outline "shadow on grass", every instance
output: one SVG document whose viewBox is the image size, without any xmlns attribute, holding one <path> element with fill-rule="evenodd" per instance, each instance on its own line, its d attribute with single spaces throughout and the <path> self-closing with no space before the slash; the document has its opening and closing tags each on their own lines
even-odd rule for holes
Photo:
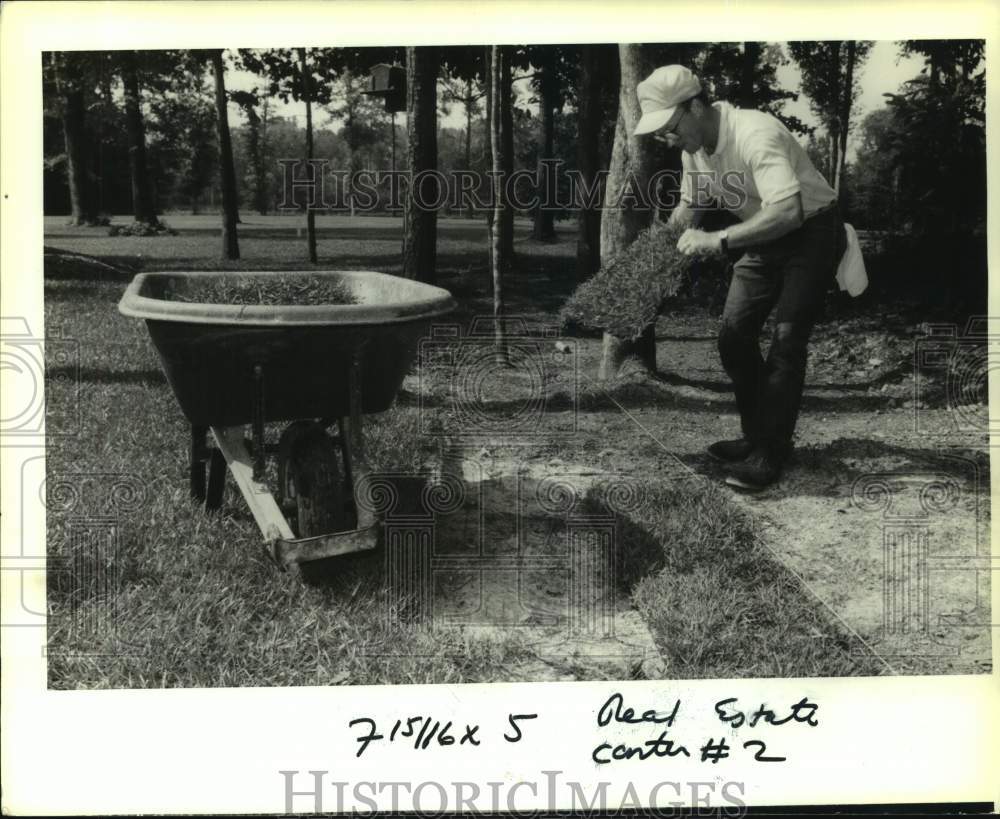
<svg viewBox="0 0 1000 819">
<path fill-rule="evenodd" d="M 901 446 L 871 439 L 841 438 L 826 446 L 808 447 L 794 451 L 791 465 L 793 479 L 784 481 L 774 489 L 775 497 L 791 497 L 805 495 L 849 495 L 856 481 L 869 475 L 909 475 L 944 476 L 957 480 L 965 491 L 988 495 L 990 475 L 989 458 L 985 453 L 971 449 L 952 448 L 947 450 Z M 807 479 L 814 476 L 822 479 L 830 487 L 824 491 L 818 491 L 819 485 Z M 806 479 L 794 480 L 796 474 Z"/>
<path fill-rule="evenodd" d="M 379 482 L 391 503 L 375 551 L 350 556 L 350 562 L 338 557 L 301 565 L 302 576 L 314 586 L 337 590 L 360 581 L 383 587 L 394 614 L 406 623 L 430 625 L 434 612 L 425 604 L 436 595 L 447 595 L 447 580 L 492 571 L 525 573 L 515 588 L 501 593 L 510 608 L 537 622 L 561 620 L 552 608 L 526 594 L 527 577 L 537 576 L 543 564 L 550 575 L 552 560 L 565 562 L 566 572 L 574 560 L 568 526 L 570 522 L 614 521 L 615 531 L 613 542 L 614 578 L 618 593 L 630 594 L 636 583 L 663 564 L 663 545 L 644 533 L 638 520 L 604 506 L 600 495 L 591 490 L 571 510 L 547 511 L 534 503 L 544 485 L 535 479 L 519 479 L 517 498 L 511 497 L 513 474 L 465 484 L 459 503 L 442 508 L 439 503 L 458 496 L 451 494 L 457 483 L 436 493 L 428 492 L 430 475 L 384 475 Z M 423 548 L 417 536 L 412 542 L 399 539 L 401 532 L 423 530 L 429 539 Z M 386 531 L 391 528 L 397 533 L 393 543 L 386 543 Z M 489 624 L 503 629 L 506 621 L 500 620 Z M 524 623 L 508 622 L 507 626 L 515 630 Z M 568 595 L 561 605 L 571 605 Z"/>
<path fill-rule="evenodd" d="M 870 439 L 841 438 L 827 445 L 796 448 L 780 482 L 760 493 L 758 497 L 774 500 L 793 497 L 825 497 L 850 498 L 856 482 L 868 476 L 946 476 L 958 480 L 964 491 L 978 497 L 989 492 L 989 457 L 981 451 L 955 448 L 947 450 L 907 447 Z M 724 468 L 704 453 L 678 454 L 679 459 L 699 473 L 722 479 L 725 474 Z"/>
<path fill-rule="evenodd" d="M 160 370 L 110 370 L 91 367 L 57 366 L 45 368 L 45 379 L 65 379 L 71 382 L 75 381 L 108 384 L 130 384 L 163 385 L 167 383 L 166 378 Z"/>
<path fill-rule="evenodd" d="M 44 296 L 46 303 L 63 302 L 74 302 L 84 299 L 93 299 L 108 302 L 116 305 L 124 292 L 124 287 L 111 287 L 107 285 L 123 283 L 119 280 L 99 279 L 93 279 L 86 282 L 69 280 L 57 280 L 49 279 L 45 281 Z"/>
<path fill-rule="evenodd" d="M 730 387 L 719 383 L 707 382 L 711 387 L 704 396 L 675 391 L 669 388 L 694 386 L 690 380 L 670 374 L 661 374 L 657 377 L 625 378 L 605 383 L 585 379 L 579 392 L 574 394 L 561 390 L 545 394 L 532 394 L 534 410 L 540 413 L 578 412 L 587 413 L 663 408 L 701 414 L 717 414 L 723 411 L 737 411 Z M 807 412 L 867 412 L 895 407 L 894 399 L 883 395 L 835 396 L 812 395 L 807 393 L 802 400 L 802 409 Z M 475 400 L 475 411 L 485 418 L 498 419 L 520 417 L 524 411 L 526 399 L 522 390 L 516 398 L 490 401 Z M 457 405 L 455 397 L 438 394 L 424 395 L 422 405 L 426 408 L 451 408 Z M 444 377 L 448 377 L 448 368 L 437 368 Z"/>
<path fill-rule="evenodd" d="M 804 401 L 825 399 L 809 396 L 809 391 L 863 392 L 889 384 L 898 383 L 913 374 L 913 362 L 903 360 L 893 367 L 882 371 L 876 376 L 867 380 L 848 383 L 819 383 L 806 381 Z M 653 378 L 667 384 L 677 386 L 686 386 L 721 393 L 732 393 L 732 385 L 728 382 L 691 378 L 669 371 L 659 370 Z M 845 397 L 837 400 L 838 406 L 845 402 L 847 407 L 869 408 L 868 397 L 862 399 L 858 405 L 859 397 Z M 888 399 L 876 396 L 872 398 L 876 407 L 884 403 Z"/>
<path fill-rule="evenodd" d="M 360 583 L 373 588 L 385 585 L 387 564 L 385 534 L 385 526 L 379 526 L 378 539 L 375 549 L 342 556 L 307 562 L 300 565 L 302 579 L 312 586 L 333 592 Z M 389 475 L 378 482 L 383 491 L 387 491 L 394 500 L 390 511 L 394 516 L 415 519 L 429 517 L 429 512 L 422 500 L 429 475 Z M 404 590 L 400 588 L 389 588 L 390 600 L 405 607 Z"/>
<path fill-rule="evenodd" d="M 43 248 L 44 256 L 44 279 L 60 281 L 72 280 L 113 282 L 130 282 L 134 274 L 134 260 L 124 257 L 96 257 L 47 246 Z"/>
</svg>

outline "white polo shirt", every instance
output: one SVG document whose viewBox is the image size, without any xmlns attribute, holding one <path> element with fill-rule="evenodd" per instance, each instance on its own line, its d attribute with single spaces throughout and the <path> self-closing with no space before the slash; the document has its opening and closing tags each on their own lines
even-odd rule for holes
<svg viewBox="0 0 1000 819">
<path fill-rule="evenodd" d="M 836 193 L 813 165 L 802 146 L 775 116 L 754 110 L 739 109 L 726 102 L 715 102 L 714 107 L 720 111 L 719 137 L 714 152 L 709 155 L 704 147 L 692 154 L 682 150 L 683 176 L 681 186 L 681 199 L 691 205 L 695 204 L 695 191 L 703 204 L 706 197 L 714 198 L 744 221 L 766 206 L 780 201 L 797 193 L 801 194 L 804 219 L 836 201 Z"/>
</svg>

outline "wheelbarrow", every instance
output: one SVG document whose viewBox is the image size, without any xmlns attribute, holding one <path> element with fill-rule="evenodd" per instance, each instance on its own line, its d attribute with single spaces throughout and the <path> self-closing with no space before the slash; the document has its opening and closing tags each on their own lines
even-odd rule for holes
<svg viewBox="0 0 1000 819">
<path fill-rule="evenodd" d="M 362 441 L 362 416 L 387 410 L 412 364 L 419 339 L 426 334 L 432 321 L 454 310 L 455 303 L 448 291 L 415 281 L 368 271 L 238 273 L 238 277 L 334 277 L 355 303 L 343 304 L 266 306 L 175 301 L 167 296 L 201 278 L 235 275 L 215 272 L 145 273 L 133 278 L 118 306 L 122 314 L 144 320 L 166 376 L 191 427 L 190 486 L 192 496 L 211 510 L 220 507 L 228 469 L 265 538 L 268 551 L 280 567 L 375 548 L 379 523 L 367 505 L 356 503 L 354 490 L 370 472 Z M 277 444 L 265 442 L 265 423 L 288 421 Z M 269 455 L 277 462 L 277 492 L 272 494 L 266 479 Z M 297 533 L 284 513 L 294 511 Z"/>
</svg>

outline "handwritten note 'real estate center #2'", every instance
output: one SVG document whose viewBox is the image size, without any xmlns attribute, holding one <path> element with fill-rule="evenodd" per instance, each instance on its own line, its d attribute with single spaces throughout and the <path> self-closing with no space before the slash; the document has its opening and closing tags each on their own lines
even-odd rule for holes
<svg viewBox="0 0 1000 819">
<path fill-rule="evenodd" d="M 640 711 L 627 704 L 623 695 L 616 692 L 607 698 L 597 711 L 596 724 L 599 730 L 620 726 L 650 726 L 650 738 L 625 743 L 604 738 L 591 750 L 591 760 L 602 766 L 616 762 L 683 757 L 711 764 L 743 754 L 751 761 L 766 763 L 781 763 L 788 759 L 777 749 L 768 747 L 765 741 L 749 733 L 739 737 L 740 729 L 750 733 L 759 726 L 790 726 L 788 730 L 817 727 L 819 705 L 804 697 L 790 705 L 775 709 L 762 704 L 747 711 L 736 697 L 723 698 L 714 703 L 713 712 L 721 728 L 717 736 L 685 737 L 683 733 L 684 702 L 676 698 L 667 710 L 648 708 Z M 477 722 L 457 722 L 425 715 L 382 720 L 385 730 L 380 730 L 380 721 L 370 715 L 350 720 L 348 727 L 356 731 L 357 757 L 361 757 L 373 743 L 403 743 L 418 751 L 434 747 L 455 747 L 476 748 L 489 743 L 491 738 L 480 733 L 481 727 Z M 493 740 L 512 744 L 530 739 L 530 723 L 540 717 L 538 713 L 511 713 L 507 715 L 505 730 Z"/>
</svg>

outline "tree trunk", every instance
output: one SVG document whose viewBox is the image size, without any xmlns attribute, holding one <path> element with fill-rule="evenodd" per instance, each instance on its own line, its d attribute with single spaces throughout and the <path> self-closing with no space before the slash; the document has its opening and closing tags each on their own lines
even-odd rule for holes
<svg viewBox="0 0 1000 819">
<path fill-rule="evenodd" d="M 249 105 L 244 108 L 247 119 L 246 138 L 246 151 L 252 176 L 252 198 L 253 208 L 260 213 L 260 179 L 259 172 L 261 168 L 260 127 L 260 119 L 253 107 Z"/>
<path fill-rule="evenodd" d="M 843 200 L 842 184 L 846 161 L 846 151 L 852 103 L 854 78 L 853 80 L 856 46 L 856 41 L 847 41 L 847 58 L 845 79 L 842 91 L 843 97 L 843 103 L 840 118 L 840 124 L 838 162 L 835 175 L 834 187 L 839 199 Z"/>
<path fill-rule="evenodd" d="M 486 46 L 484 63 L 485 69 L 485 93 L 486 106 L 484 152 L 484 160 L 487 166 L 492 170 L 492 132 L 495 113 L 493 103 L 494 98 L 493 91 L 493 77 L 492 73 L 493 57 L 493 46 Z M 485 208 L 485 219 L 492 249 L 492 229 L 495 212 L 494 206 Z M 497 189 L 495 182 L 491 180 L 488 187 L 494 197 Z"/>
<path fill-rule="evenodd" d="M 545 188 L 540 194 L 543 201 L 553 202 L 556 180 L 548 178 L 547 171 L 541 160 L 553 158 L 554 152 L 555 120 L 555 111 L 560 103 L 560 90 L 557 76 L 551 67 L 546 66 L 541 69 L 542 75 L 540 79 L 542 130 L 543 139 L 537 169 L 537 179 L 544 182 Z M 536 241 L 554 241 L 556 237 L 554 226 L 554 212 L 552 208 L 537 207 L 534 214 L 533 237 Z"/>
<path fill-rule="evenodd" d="M 760 52 L 760 46 L 758 42 L 746 41 L 743 45 L 743 57 L 741 67 L 740 98 L 740 107 L 747 109 L 755 107 L 754 81 Z"/>
<path fill-rule="evenodd" d="M 465 170 L 471 170 L 471 139 L 473 119 L 473 107 L 475 100 L 473 93 L 473 82 L 470 77 L 466 82 L 466 95 L 464 100 L 466 115 L 465 146 Z M 471 219 L 474 217 L 472 200 L 470 196 L 466 209 L 466 218 Z"/>
<path fill-rule="evenodd" d="M 598 379 L 603 381 L 633 374 L 650 374 L 656 371 L 655 325 L 649 325 L 637 340 L 627 341 L 607 333 L 603 336 L 602 351 Z"/>
<path fill-rule="evenodd" d="M 250 161 L 253 183 L 253 208 L 261 215 L 266 215 L 268 208 L 265 187 L 265 173 L 262 140 L 262 121 L 252 106 L 246 106 L 247 120 L 247 153 Z"/>
<path fill-rule="evenodd" d="M 500 62 L 499 93 L 498 110 L 501 122 L 502 158 L 503 180 L 509 179 L 514 171 L 513 111 L 512 67 L 509 49 L 504 48 Z M 515 213 L 514 208 L 508 205 L 502 210 L 503 220 L 501 237 L 504 247 L 504 256 L 508 271 L 513 262 L 514 258 L 514 223 Z"/>
<path fill-rule="evenodd" d="M 234 260 L 240 258 L 237 233 L 238 204 L 232 146 L 229 126 L 222 50 L 212 50 L 211 57 L 215 86 L 215 97 L 220 153 L 219 157 L 223 207 L 222 232 L 222 258 Z"/>
<path fill-rule="evenodd" d="M 578 111 L 577 162 L 581 185 L 589 188 L 597 178 L 600 167 L 599 139 L 601 120 L 600 91 L 600 74 L 597 47 L 585 44 L 581 49 L 578 80 Z M 579 281 L 585 280 L 600 268 L 600 210 L 592 207 L 585 207 L 583 201 L 577 201 L 577 233 L 576 274 Z"/>
<path fill-rule="evenodd" d="M 112 193 L 110 174 L 105 171 L 111 161 L 105 157 L 105 146 L 110 140 L 110 134 L 112 130 L 110 112 L 115 110 L 112 86 L 113 79 L 112 72 L 102 60 L 99 70 L 99 83 L 101 91 L 101 114 L 98 126 L 98 142 L 95 153 L 93 166 L 96 170 L 98 179 L 97 186 L 97 215 L 108 213 L 111 209 Z"/>
<path fill-rule="evenodd" d="M 350 217 L 355 217 L 355 207 L 353 197 L 352 181 L 356 166 L 355 148 L 353 143 L 354 125 L 354 105 L 350 97 L 353 89 L 347 88 L 346 93 L 347 97 L 345 125 L 346 133 L 351 135 L 348 141 L 348 173 L 344 183 L 344 197 L 348 205 Z"/>
<path fill-rule="evenodd" d="M 403 277 L 430 283 L 436 281 L 436 239 L 437 215 L 435 209 L 418 207 L 413 183 L 420 172 L 437 170 L 437 81 L 439 69 L 438 49 L 432 45 L 406 48 L 407 74 L 407 155 L 411 183 L 404 202 Z M 437 198 L 440 192 L 436 180 L 428 177 L 421 185 L 420 195 L 426 203 Z"/>
<path fill-rule="evenodd" d="M 307 60 L 307 50 L 304 46 L 299 48 L 300 68 L 302 80 L 302 90 L 306 111 L 306 122 L 305 149 L 307 162 L 313 159 L 313 133 L 311 101 L 311 76 L 309 72 Z M 306 227 L 309 261 L 314 264 L 318 262 L 316 233 L 315 226 L 315 208 L 306 203 Z M 320 171 L 310 166 L 311 172 L 317 173 Z"/>
<path fill-rule="evenodd" d="M 96 223 L 96 208 L 91 179 L 88 170 L 89 142 L 86 124 L 84 95 L 80 75 L 82 66 L 69 64 L 70 56 L 53 54 L 51 58 L 55 72 L 55 79 L 62 98 L 62 120 L 67 160 L 67 169 L 71 206 L 70 225 L 91 225 Z"/>
<path fill-rule="evenodd" d="M 901 182 L 903 169 L 901 165 L 898 165 L 893 168 L 892 175 L 891 198 L 891 206 L 888 213 L 889 225 L 890 232 L 896 232 L 899 226 L 898 218 Z"/>
<path fill-rule="evenodd" d="M 489 225 L 490 258 L 493 288 L 493 298 L 495 359 L 498 364 L 509 364 L 508 349 L 504 324 L 503 280 L 511 262 L 508 252 L 507 235 L 511 229 L 506 215 L 513 210 L 507 205 L 503 190 L 503 182 L 510 157 L 505 155 L 507 140 L 504 132 L 508 119 L 502 110 L 510 106 L 510 69 L 507 46 L 491 46 L 488 64 L 490 89 L 489 100 L 489 140 L 494 186 L 493 217 Z"/>
<path fill-rule="evenodd" d="M 836 123 L 832 123 L 830 129 L 830 133 L 828 141 L 828 150 L 829 156 L 827 181 L 836 189 L 836 172 L 839 165 L 839 147 L 840 143 L 839 136 L 839 127 Z"/>
<path fill-rule="evenodd" d="M 633 44 L 620 44 L 619 49 L 621 72 L 619 109 L 605 197 L 606 204 L 617 201 L 620 191 L 630 177 L 645 190 L 651 173 L 652 159 L 649 140 L 631 135 L 641 114 L 636 95 L 636 85 L 650 73 L 652 62 L 645 46 Z M 617 338 L 605 332 L 599 379 L 609 379 L 634 369 L 646 372 L 656 372 L 656 353 L 654 333 L 655 322 L 635 341 Z M 628 246 L 651 221 L 651 210 L 609 206 L 602 211 L 600 239 L 602 264 L 607 264 L 612 257 Z"/>
<path fill-rule="evenodd" d="M 136 221 L 156 226 L 158 222 L 146 161 L 145 139 L 137 64 L 135 52 L 123 51 L 120 58 L 120 63 L 124 92 L 127 137 L 129 148 L 129 160 L 134 217 Z"/>
<path fill-rule="evenodd" d="M 266 160 L 268 150 L 267 137 L 267 131 L 269 119 L 269 101 L 266 96 L 262 103 L 259 127 L 259 138 L 257 156 L 257 163 L 254 168 L 255 178 L 255 207 L 261 215 L 266 215 L 270 208 L 270 200 L 267 181 Z"/>
<path fill-rule="evenodd" d="M 829 173 L 827 181 L 836 188 L 836 176 L 840 160 L 839 152 L 840 148 L 840 119 L 841 113 L 839 105 L 835 102 L 829 126 L 829 150 L 830 156 Z M 841 75 L 841 66 L 840 59 L 841 41 L 832 41 L 829 45 L 831 98 L 836 101 L 840 101 Z"/>
</svg>

